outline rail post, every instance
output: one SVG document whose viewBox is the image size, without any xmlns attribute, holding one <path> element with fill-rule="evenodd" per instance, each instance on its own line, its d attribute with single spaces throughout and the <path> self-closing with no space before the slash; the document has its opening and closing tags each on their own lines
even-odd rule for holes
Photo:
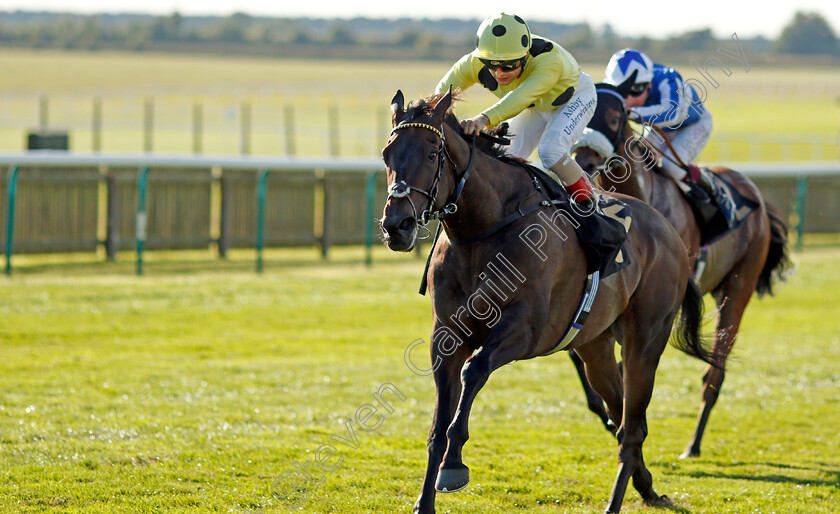
<svg viewBox="0 0 840 514">
<path fill-rule="evenodd" d="M 106 257 L 108 261 L 115 261 L 117 253 L 120 247 L 120 207 L 120 199 L 119 184 L 117 178 L 111 169 L 106 176 L 107 201 L 106 222 L 106 232 L 107 232 L 105 245 L 106 251 Z"/>
<path fill-rule="evenodd" d="M 93 101 L 92 126 L 92 151 L 97 152 L 102 151 L 102 99 L 99 97 L 95 97 Z"/>
<path fill-rule="evenodd" d="M 152 98 L 146 98 L 144 102 L 143 127 L 143 151 L 147 153 L 151 153 L 153 149 L 154 114 L 154 102 Z"/>
<path fill-rule="evenodd" d="M 49 120 L 49 114 L 48 116 L 49 108 L 49 100 L 46 95 L 42 95 L 39 99 L 39 128 L 41 132 L 46 132 L 48 128 Z"/>
<path fill-rule="evenodd" d="M 141 167 L 138 171 L 137 185 L 138 191 L 138 208 L 136 218 L 136 226 L 135 231 L 137 256 L 136 273 L 139 276 L 143 274 L 143 254 L 146 238 L 147 217 L 146 212 L 146 195 L 149 167 Z"/>
<path fill-rule="evenodd" d="M 374 214 L 373 212 L 377 171 L 371 171 L 367 172 L 366 189 L 365 243 L 366 252 L 365 263 L 369 268 L 372 264 L 373 228 L 373 222 Z"/>
<path fill-rule="evenodd" d="M 9 174 L 7 186 L 7 219 L 5 249 L 6 260 L 5 273 L 7 276 L 11 275 L 11 262 L 13 250 L 14 228 L 15 199 L 16 195 L 16 183 L 19 170 L 19 166 L 11 166 L 9 170 Z"/>
<path fill-rule="evenodd" d="M 248 155 L 251 151 L 251 105 L 248 100 L 244 100 L 241 105 L 240 110 L 240 155 Z"/>
<path fill-rule="evenodd" d="M 799 175 L 796 180 L 796 210 L 798 219 L 796 228 L 797 234 L 797 250 L 802 250 L 805 227 L 805 214 L 807 191 L 807 175 Z"/>
<path fill-rule="evenodd" d="M 192 106 L 192 152 L 199 155 L 202 151 L 203 114 L 203 105 L 200 100 L 196 99 Z"/>
<path fill-rule="evenodd" d="M 265 203 L 268 171 L 264 169 L 259 171 L 257 178 L 257 203 L 256 238 L 255 244 L 257 256 L 256 257 L 256 273 L 262 273 L 263 269 L 263 262 L 262 253 L 264 242 L 264 219 Z"/>
<path fill-rule="evenodd" d="M 336 157 L 340 154 L 339 145 L 339 116 L 338 107 L 334 104 L 330 104 L 327 109 L 328 125 L 328 138 L 329 146 L 328 151 L 330 156 Z"/>
<path fill-rule="evenodd" d="M 294 132 L 295 131 L 294 124 L 294 108 L 291 103 L 287 103 L 284 108 L 284 128 L 285 138 L 286 154 L 289 156 L 294 156 L 296 152 Z"/>
</svg>

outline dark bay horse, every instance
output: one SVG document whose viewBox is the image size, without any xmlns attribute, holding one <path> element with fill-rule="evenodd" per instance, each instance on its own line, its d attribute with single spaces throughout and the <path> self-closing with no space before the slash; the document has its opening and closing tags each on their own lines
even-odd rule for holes
<svg viewBox="0 0 840 514">
<path fill-rule="evenodd" d="M 744 311 L 753 294 L 772 293 L 773 280 L 781 276 L 789 264 L 787 253 L 787 226 L 775 209 L 765 202 L 755 184 L 742 174 L 726 167 L 715 167 L 710 170 L 723 177 L 744 197 L 757 202 L 758 208 L 751 213 L 731 232 L 704 248 L 705 261 L 694 269 L 700 251 L 701 230 L 690 204 L 672 179 L 651 171 L 654 156 L 645 140 L 636 136 L 630 127 L 623 98 L 625 84 L 617 87 L 598 83 L 598 105 L 589 127 L 601 135 L 604 144 L 595 147 L 611 146 L 611 156 L 590 147 L 580 147 L 574 156 L 584 170 L 591 174 L 599 169 L 598 177 L 604 190 L 619 192 L 641 199 L 663 214 L 678 231 L 686 247 L 695 276 L 702 292 L 712 294 L 718 307 L 718 317 L 713 348 L 714 362 L 703 376 L 702 405 L 693 438 L 681 457 L 700 455 L 701 441 L 712 409 L 717 401 L 724 378 L 725 362 L 734 344 Z M 609 429 L 613 429 L 599 401 L 593 403 L 591 391 L 587 391 L 590 407 L 600 416 Z"/>
<path fill-rule="evenodd" d="M 617 422 L 619 468 L 606 512 L 619 512 L 630 479 L 647 504 L 669 503 L 653 490 L 651 474 L 644 464 L 642 445 L 647 435 L 646 412 L 651 397 L 657 365 L 670 336 L 675 318 L 682 307 L 679 328 L 670 342 L 687 353 L 710 362 L 710 355 L 698 336 L 702 305 L 699 291 L 690 276 L 688 258 L 678 234 L 661 214 L 637 199 L 623 197 L 634 213 L 624 246 L 630 264 L 601 281 L 600 290 L 579 333 L 567 346 L 557 347 L 574 318 L 588 281 L 584 250 L 555 205 L 542 199 L 524 166 L 472 149 L 450 111 L 452 92 L 418 100 L 405 107 L 401 91 L 392 99 L 393 129 L 382 155 L 387 168 L 388 196 L 381 222 L 382 236 L 391 251 L 409 251 L 415 246 L 418 228 L 431 217 L 442 217 L 443 232 L 433 251 L 427 276 L 432 303 L 434 330 L 431 341 L 431 364 L 437 391 L 434 418 L 428 441 L 428 463 L 420 496 L 413 507 L 416 513 L 434 513 L 435 491 L 452 492 L 467 486 L 470 473 L 462 461 L 462 449 L 468 438 L 468 421 L 473 402 L 493 371 L 513 361 L 534 358 L 561 349 L 575 348 L 584 362 L 586 377 L 605 402 L 610 418 Z M 620 374 L 613 349 L 616 339 L 621 345 L 624 373 Z"/>
</svg>

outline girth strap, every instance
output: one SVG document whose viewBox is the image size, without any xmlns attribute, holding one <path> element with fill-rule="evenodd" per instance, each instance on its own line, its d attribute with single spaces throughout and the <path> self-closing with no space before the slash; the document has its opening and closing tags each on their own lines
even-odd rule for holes
<svg viewBox="0 0 840 514">
<path fill-rule="evenodd" d="M 549 355 L 566 348 L 574 339 L 583 326 L 590 312 L 598 291 L 600 280 L 600 271 L 597 271 L 587 276 L 583 295 L 579 306 L 573 318 L 570 326 L 564 335 L 553 348 L 543 355 Z"/>
</svg>

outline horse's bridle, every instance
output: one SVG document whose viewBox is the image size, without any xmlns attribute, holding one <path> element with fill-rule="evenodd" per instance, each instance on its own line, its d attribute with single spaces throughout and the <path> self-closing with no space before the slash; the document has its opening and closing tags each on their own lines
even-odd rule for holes
<svg viewBox="0 0 840 514">
<path fill-rule="evenodd" d="M 466 181 L 470 173 L 473 158 L 475 139 L 470 147 L 470 156 L 464 172 L 458 182 L 454 192 L 441 209 L 434 211 L 434 206 L 438 192 L 439 183 L 447 161 L 451 164 L 456 179 L 458 174 L 457 166 L 446 149 L 444 131 L 426 123 L 412 122 L 398 124 L 392 129 L 391 134 L 403 129 L 412 128 L 421 128 L 429 130 L 436 134 L 440 139 L 438 150 L 438 166 L 432 186 L 428 191 L 412 185 L 407 184 L 404 180 L 397 181 L 388 188 L 388 198 L 407 198 L 412 208 L 418 226 L 424 227 L 433 219 L 443 220 L 447 215 L 457 212 L 457 203 Z M 428 198 L 428 207 L 418 214 L 416 206 L 410 196 L 412 190 L 418 192 Z"/>
<path fill-rule="evenodd" d="M 608 140 L 613 147 L 613 153 L 605 158 L 605 163 L 597 168 L 600 171 L 608 171 L 612 168 L 609 164 L 611 158 L 614 156 L 624 157 L 616 151 L 621 141 L 627 141 L 627 113 L 626 106 L 622 111 L 622 118 L 620 123 L 621 129 L 616 132 L 615 140 Z M 686 165 L 680 158 L 678 152 L 674 149 L 670 140 L 665 132 L 657 126 L 651 124 L 649 127 L 657 132 L 663 139 L 675 157 L 675 159 L 663 153 L 662 157 L 668 159 L 681 168 L 685 169 Z M 612 95 L 621 100 L 623 108 L 625 105 L 624 98 L 617 92 L 610 89 L 602 88 L 597 88 L 595 93 L 603 93 Z M 636 134 L 638 143 L 652 146 L 656 146 L 641 132 L 632 131 Z"/>
<path fill-rule="evenodd" d="M 613 156 L 620 155 L 617 150 L 621 141 L 625 141 L 627 126 L 626 122 L 627 118 L 625 103 L 624 98 L 618 93 L 610 89 L 598 88 L 595 93 L 603 93 L 613 95 L 621 101 L 622 109 L 621 111 L 620 128 L 615 135 L 614 140 L 608 140 L 613 148 L 613 154 L 605 157 L 604 165 L 598 166 L 598 171 L 609 171 L 611 168 L 611 162 L 616 162 L 617 160 L 612 159 Z"/>
</svg>

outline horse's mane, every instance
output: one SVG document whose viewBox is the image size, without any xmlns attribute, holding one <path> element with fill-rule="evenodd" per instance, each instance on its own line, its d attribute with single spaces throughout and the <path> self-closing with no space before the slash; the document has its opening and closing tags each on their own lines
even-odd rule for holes
<svg viewBox="0 0 840 514">
<path fill-rule="evenodd" d="M 446 93 L 438 93 L 411 102 L 405 112 L 405 119 L 409 120 L 421 116 L 431 116 L 439 101 L 444 97 Z M 520 163 L 528 163 L 523 159 L 508 155 L 504 147 L 482 138 L 477 138 L 475 142 L 476 148 L 491 156 L 506 162 L 514 161 Z M 446 113 L 443 122 L 447 125 L 468 143 L 472 143 L 474 136 L 466 135 L 453 111 L 454 104 Z M 492 135 L 498 137 L 508 136 L 508 124 L 501 124 L 486 131 Z M 453 104 L 460 99 L 462 93 L 461 89 L 454 89 L 452 93 Z"/>
</svg>

